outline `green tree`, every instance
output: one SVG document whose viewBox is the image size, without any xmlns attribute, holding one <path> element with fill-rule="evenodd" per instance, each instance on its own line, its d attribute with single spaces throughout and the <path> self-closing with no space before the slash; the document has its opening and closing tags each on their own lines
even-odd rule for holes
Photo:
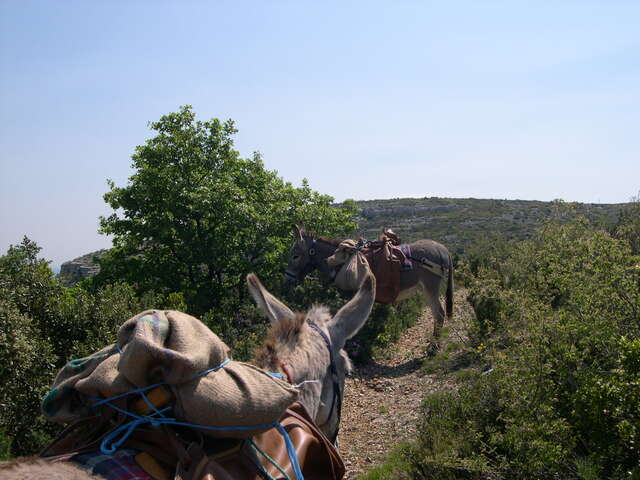
<svg viewBox="0 0 640 480">
<path fill-rule="evenodd" d="M 36 243 L 25 237 L 19 245 L 12 245 L 5 255 L 0 256 L 0 377 L 2 381 L 0 392 L 0 459 L 16 456 L 32 454 L 43 448 L 60 427 L 45 421 L 40 412 L 40 401 L 49 389 L 57 370 L 72 358 L 84 357 L 113 342 L 121 324 L 136 313 L 151 308 L 185 309 L 181 294 L 163 296 L 150 291 L 139 297 L 131 286 L 120 283 L 105 286 L 91 293 L 79 287 L 67 288 L 57 281 L 45 260 L 38 257 L 40 250 Z"/>
<path fill-rule="evenodd" d="M 346 202 L 342 208 L 332 207 L 332 198 L 311 190 L 305 180 L 299 189 L 283 181 L 276 172 L 265 169 L 259 153 L 245 160 L 233 148 L 233 134 L 237 133 L 232 120 L 197 121 L 189 105 L 150 124 L 157 135 L 138 148 L 132 157 L 134 172 L 126 187 L 118 187 L 109 180 L 110 191 L 103 198 L 116 212 L 100 219 L 101 233 L 113 235 L 114 248 L 100 261 L 102 270 L 96 282 L 101 285 L 118 279 L 136 286 L 140 292 L 152 290 L 162 293 L 182 292 L 191 313 L 201 314 L 224 303 L 240 303 L 245 295 L 244 276 L 253 271 L 266 278 L 281 276 L 284 255 L 290 243 L 291 224 L 302 220 L 311 227 L 328 234 L 340 234 L 354 229 L 355 202 Z"/>
<path fill-rule="evenodd" d="M 613 230 L 613 235 L 628 242 L 634 254 L 640 254 L 640 191 L 637 196 L 631 198 L 631 202 L 625 206 L 625 207 L 620 213 L 618 221 Z"/>
<path fill-rule="evenodd" d="M 42 328 L 49 325 L 51 318 L 50 300 L 59 287 L 46 261 L 37 257 L 40 249 L 34 242 L 25 237 L 20 245 L 11 245 L 6 255 L 0 256 L 0 377 L 2 381 L 0 392 L 0 456 L 5 458 L 13 454 L 22 454 L 35 451 L 43 445 L 52 429 L 40 416 L 39 403 L 55 370 L 56 356 L 52 347 L 57 338 L 42 332 Z"/>
</svg>

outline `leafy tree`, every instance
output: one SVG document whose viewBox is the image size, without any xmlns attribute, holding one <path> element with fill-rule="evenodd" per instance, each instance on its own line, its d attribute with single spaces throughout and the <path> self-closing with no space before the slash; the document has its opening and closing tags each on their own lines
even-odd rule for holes
<svg viewBox="0 0 640 480">
<path fill-rule="evenodd" d="M 0 433 L 1 455 L 6 458 L 11 454 L 31 452 L 42 446 L 43 440 L 52 429 L 39 416 L 39 402 L 55 369 L 56 356 L 52 344 L 56 339 L 42 333 L 41 328 L 47 326 L 50 315 L 50 298 L 58 286 L 46 261 L 37 257 L 40 249 L 34 242 L 25 237 L 20 245 L 11 245 L 6 255 L 0 257 L 0 377 L 2 381 L 0 392 Z"/>
<path fill-rule="evenodd" d="M 0 256 L 0 377 L 2 381 L 0 392 L 0 458 L 35 453 L 47 443 L 59 427 L 44 420 L 40 413 L 40 401 L 49 389 L 57 370 L 70 359 L 85 356 L 114 341 L 119 327 L 124 321 L 140 311 L 151 308 L 167 308 L 184 309 L 184 303 L 180 294 L 164 296 L 149 292 L 139 297 L 131 286 L 120 283 L 105 286 L 92 293 L 78 287 L 66 288 L 56 280 L 46 261 L 38 256 L 40 249 L 34 242 L 25 237 L 20 245 L 11 245 L 6 255 Z"/>
<path fill-rule="evenodd" d="M 47 300 L 52 292 L 59 288 L 59 284 L 55 279 L 47 261 L 38 257 L 41 248 L 34 242 L 25 236 L 20 244 L 10 246 L 6 255 L 0 257 L 0 288 L 4 289 L 8 297 L 17 307 L 21 313 L 37 317 L 45 317 L 48 310 Z"/>
<path fill-rule="evenodd" d="M 613 235 L 619 238 L 626 240 L 629 244 L 634 254 L 640 254 L 640 192 L 637 196 L 632 197 L 631 201 L 620 213 L 618 221 L 613 230 Z"/>
<path fill-rule="evenodd" d="M 140 291 L 183 292 L 191 313 L 201 314 L 224 303 L 239 303 L 245 295 L 244 278 L 248 272 L 256 272 L 266 278 L 281 275 L 283 257 L 290 243 L 291 224 L 302 220 L 311 227 L 328 234 L 344 233 L 354 229 L 355 202 L 346 202 L 342 208 L 333 208 L 331 197 L 312 191 L 305 180 L 299 189 L 283 181 L 276 172 L 265 169 L 259 153 L 243 160 L 233 148 L 233 136 L 237 131 L 232 120 L 197 121 L 189 105 L 150 124 L 156 136 L 137 148 L 132 158 L 134 171 L 126 187 L 118 187 L 109 180 L 110 191 L 103 198 L 116 212 L 100 221 L 102 233 L 114 235 L 114 247 L 100 262 L 102 270 L 96 281 L 103 284 L 115 279 L 134 284 Z"/>
</svg>

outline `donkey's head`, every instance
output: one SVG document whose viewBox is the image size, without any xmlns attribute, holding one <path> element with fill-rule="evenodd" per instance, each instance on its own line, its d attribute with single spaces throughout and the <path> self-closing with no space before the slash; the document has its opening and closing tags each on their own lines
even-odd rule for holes
<svg viewBox="0 0 640 480">
<path fill-rule="evenodd" d="M 316 269 L 324 271 L 328 270 L 326 259 L 333 254 L 340 242 L 335 240 L 323 237 L 318 237 L 312 233 L 305 230 L 304 224 L 293 226 L 294 243 L 291 248 L 287 268 L 284 275 L 285 287 L 289 287 L 293 284 L 301 282 L 307 274 Z"/>
<path fill-rule="evenodd" d="M 303 280 L 306 275 L 313 269 L 312 258 L 316 253 L 315 247 L 312 236 L 307 234 L 305 230 L 304 223 L 300 225 L 293 225 L 293 230 L 294 242 L 290 250 L 289 258 L 287 268 L 284 275 L 285 286 L 290 286 Z"/>
<path fill-rule="evenodd" d="M 295 313 L 266 290 L 255 275 L 251 274 L 247 278 L 249 289 L 255 301 L 272 323 L 267 339 L 256 355 L 256 365 L 271 371 L 282 372 L 292 384 L 300 385 L 300 400 L 320 428 L 330 439 L 335 440 L 339 425 L 345 375 L 351 370 L 351 364 L 347 355 L 343 348 L 347 339 L 356 334 L 366 321 L 371 310 L 375 296 L 375 278 L 369 273 L 356 295 L 332 317 L 326 307 L 315 306 L 305 313 Z"/>
</svg>

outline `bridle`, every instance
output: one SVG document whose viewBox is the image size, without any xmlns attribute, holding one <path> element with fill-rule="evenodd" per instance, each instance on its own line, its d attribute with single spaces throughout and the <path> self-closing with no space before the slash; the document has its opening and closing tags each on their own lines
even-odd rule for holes
<svg viewBox="0 0 640 480">
<path fill-rule="evenodd" d="M 312 243 L 307 252 L 310 260 L 300 272 L 296 273 L 290 271 L 289 269 L 285 270 L 284 275 L 295 282 L 300 282 L 302 277 L 314 269 L 320 267 L 315 261 L 317 250 L 316 252 L 316 247 L 317 239 L 313 237 Z"/>
</svg>

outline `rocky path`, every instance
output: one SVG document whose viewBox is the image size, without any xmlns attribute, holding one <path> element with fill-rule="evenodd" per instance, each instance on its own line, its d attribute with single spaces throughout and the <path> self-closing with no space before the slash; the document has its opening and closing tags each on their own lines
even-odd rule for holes
<svg viewBox="0 0 640 480">
<path fill-rule="evenodd" d="M 414 327 L 405 331 L 399 341 L 390 347 L 371 363 L 356 368 L 351 377 L 347 378 L 339 442 L 339 449 L 345 461 L 347 472 L 345 479 L 352 480 L 383 459 L 396 443 L 416 437 L 417 432 L 416 422 L 419 416 L 421 400 L 427 392 L 452 388 L 451 383 L 436 375 L 426 375 L 421 367 L 426 356 L 425 348 L 431 336 L 433 318 L 428 307 Z M 452 331 L 448 338 L 461 337 L 462 320 L 470 313 L 465 300 L 466 292 L 458 291 L 455 295 L 454 319 L 446 324 Z"/>
</svg>

